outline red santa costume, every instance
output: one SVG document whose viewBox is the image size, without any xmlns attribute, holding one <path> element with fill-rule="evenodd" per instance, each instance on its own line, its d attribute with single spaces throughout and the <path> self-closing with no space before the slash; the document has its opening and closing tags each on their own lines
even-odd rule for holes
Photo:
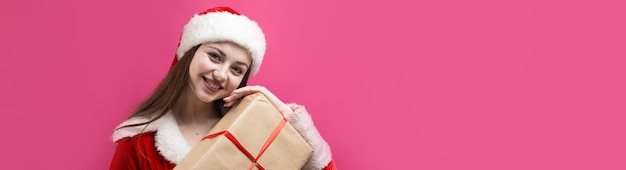
<svg viewBox="0 0 626 170">
<path fill-rule="evenodd" d="M 179 128 L 173 114 L 169 113 L 146 125 L 124 127 L 124 126 L 147 122 L 152 119 L 145 117 L 132 117 L 120 124 L 113 133 L 112 140 L 118 144 L 111 164 L 110 169 L 139 169 L 162 170 L 171 170 L 191 151 L 192 147 L 188 145 Z M 257 23 L 227 7 L 217 7 L 208 10 L 192 17 L 184 29 L 175 59 L 180 59 L 186 51 L 197 45 L 208 42 L 227 41 L 235 43 L 249 50 L 253 63 L 250 69 L 250 76 L 254 75 L 260 67 L 265 51 L 265 37 Z M 294 112 L 286 114 L 285 117 L 311 146 L 315 152 L 302 169 L 337 169 L 332 159 L 330 148 L 316 129 L 310 116 L 304 107 L 294 104 L 289 104 Z"/>
</svg>

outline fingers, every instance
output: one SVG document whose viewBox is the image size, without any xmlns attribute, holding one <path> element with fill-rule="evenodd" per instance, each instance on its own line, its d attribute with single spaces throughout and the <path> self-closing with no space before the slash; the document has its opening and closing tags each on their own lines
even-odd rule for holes
<svg viewBox="0 0 626 170">
<path fill-rule="evenodd" d="M 236 102 L 231 102 L 224 104 L 223 108 L 224 107 L 229 107 L 233 106 Z"/>
<path fill-rule="evenodd" d="M 256 85 L 257 86 L 247 86 L 237 89 L 232 92 L 232 94 L 238 94 L 242 93 L 247 95 L 250 94 L 258 92 L 263 92 L 265 89 L 266 91 L 265 87 L 260 86 Z"/>
<path fill-rule="evenodd" d="M 240 98 L 245 95 L 242 94 L 240 93 L 238 94 L 232 94 L 229 96 L 224 98 L 224 103 L 225 101 L 224 107 L 230 107 L 234 105 L 239 99 Z"/>
<path fill-rule="evenodd" d="M 228 96 L 224 98 L 225 103 L 224 106 L 225 107 L 230 107 L 234 105 L 239 99 L 248 95 L 251 94 L 258 92 L 262 92 L 265 88 L 261 86 L 246 86 L 235 90 Z"/>
<path fill-rule="evenodd" d="M 276 96 L 272 93 L 266 88 L 262 86 L 254 85 L 256 86 L 246 86 L 235 90 L 228 96 L 224 98 L 225 103 L 223 107 L 230 107 L 236 104 L 240 98 L 244 97 L 251 94 L 259 92 L 263 94 L 277 110 L 284 114 L 290 113 L 294 110 L 288 106 L 284 103 Z"/>
<path fill-rule="evenodd" d="M 230 95 L 224 98 L 225 101 L 228 102 L 239 99 L 240 98 L 256 92 L 257 90 L 250 88 L 246 87 L 242 87 L 244 88 L 237 89 L 233 91 Z"/>
</svg>

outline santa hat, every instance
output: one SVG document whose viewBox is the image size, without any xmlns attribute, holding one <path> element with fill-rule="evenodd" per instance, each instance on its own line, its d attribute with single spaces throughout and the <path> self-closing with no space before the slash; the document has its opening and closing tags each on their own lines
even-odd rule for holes
<svg viewBox="0 0 626 170">
<path fill-rule="evenodd" d="M 184 27 L 179 46 L 177 50 L 175 61 L 181 59 L 185 52 L 197 45 L 209 42 L 216 42 L 223 41 L 232 42 L 246 48 L 250 53 L 252 61 L 252 65 L 250 69 L 250 76 L 254 76 L 258 72 L 264 56 L 266 48 L 266 42 L 264 34 L 256 22 L 228 7 L 214 7 L 206 10 L 193 16 Z"/>
</svg>

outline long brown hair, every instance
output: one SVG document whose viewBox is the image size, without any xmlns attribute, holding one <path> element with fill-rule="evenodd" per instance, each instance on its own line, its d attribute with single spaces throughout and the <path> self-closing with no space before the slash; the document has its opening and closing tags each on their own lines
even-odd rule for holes
<svg viewBox="0 0 626 170">
<path fill-rule="evenodd" d="M 171 68 L 165 78 L 160 83 L 147 100 L 143 101 L 129 117 L 129 118 L 138 117 L 144 117 L 151 118 L 150 120 L 145 122 L 127 125 L 118 128 L 116 129 L 145 125 L 153 122 L 162 117 L 169 112 L 188 86 L 187 84 L 189 80 L 189 67 L 196 52 L 200 45 L 196 45 L 185 53 L 181 59 Z M 221 100 L 217 100 L 212 103 L 217 113 L 223 115 L 229 110 L 223 107 L 225 101 Z M 239 88 L 246 86 L 250 72 L 249 68 L 242 81 L 237 88 Z"/>
</svg>

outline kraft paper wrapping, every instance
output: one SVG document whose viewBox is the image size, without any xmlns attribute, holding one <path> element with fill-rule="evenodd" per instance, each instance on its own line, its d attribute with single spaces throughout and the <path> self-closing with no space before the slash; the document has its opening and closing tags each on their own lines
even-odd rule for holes
<svg viewBox="0 0 626 170">
<path fill-rule="evenodd" d="M 293 127 L 286 121 L 281 113 L 260 93 L 256 93 L 247 96 L 242 99 L 238 105 L 233 108 L 216 124 L 205 138 L 193 148 L 190 152 L 177 166 L 174 170 L 187 170 L 230 169 L 234 170 L 253 169 L 285 170 L 300 169 L 305 164 L 312 154 L 313 150 Z M 243 148 L 238 148 L 234 142 L 228 138 L 228 134 L 224 133 L 230 133 L 240 144 Z M 270 144 L 260 157 L 259 153 L 266 142 Z M 277 135 L 271 143 L 267 142 L 272 133 L 277 133 Z M 275 131 L 281 122 L 286 123 L 280 131 Z M 242 150 L 249 152 L 248 156 Z M 253 159 L 258 159 L 255 164 Z"/>
</svg>

